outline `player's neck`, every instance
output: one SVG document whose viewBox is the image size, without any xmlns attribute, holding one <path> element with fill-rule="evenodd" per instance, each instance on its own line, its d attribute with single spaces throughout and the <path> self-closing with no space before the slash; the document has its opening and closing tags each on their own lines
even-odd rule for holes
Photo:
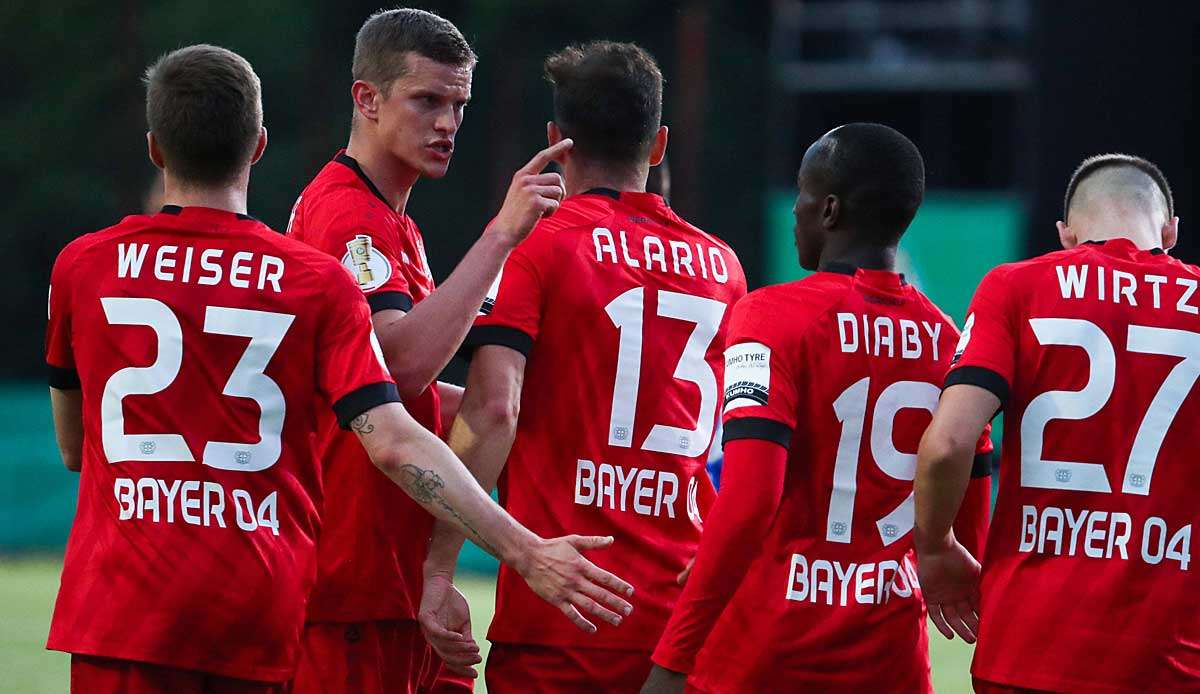
<svg viewBox="0 0 1200 694">
<path fill-rule="evenodd" d="M 205 187 L 186 184 L 173 177 L 169 171 L 164 171 L 164 183 L 163 204 L 184 207 L 203 207 L 227 211 L 239 214 L 247 214 L 248 171 L 235 182 L 226 186 Z"/>
<path fill-rule="evenodd" d="M 1080 244 L 1088 242 L 1102 242 L 1117 239 L 1125 239 L 1130 241 L 1140 250 L 1149 250 L 1163 247 L 1161 233 L 1156 233 L 1151 231 L 1143 225 L 1140 227 L 1136 224 L 1115 226 L 1110 224 L 1086 227 L 1084 231 L 1077 234 L 1077 239 Z"/>
<path fill-rule="evenodd" d="M 563 169 L 566 196 L 575 195 L 598 188 L 604 188 L 622 192 L 645 192 L 648 173 L 648 167 L 638 167 L 623 171 L 614 171 L 610 169 L 572 160 L 568 160 Z"/>
<path fill-rule="evenodd" d="M 841 264 L 869 270 L 879 270 L 895 272 L 897 246 L 889 246 L 849 244 L 839 247 L 829 244 L 821 256 L 818 268 L 823 268 L 831 264 Z"/>
<path fill-rule="evenodd" d="M 356 161 L 363 172 L 396 212 L 403 215 L 412 189 L 419 177 L 419 173 L 394 156 L 385 148 L 372 143 L 366 134 L 358 130 L 353 130 L 345 153 Z"/>
</svg>

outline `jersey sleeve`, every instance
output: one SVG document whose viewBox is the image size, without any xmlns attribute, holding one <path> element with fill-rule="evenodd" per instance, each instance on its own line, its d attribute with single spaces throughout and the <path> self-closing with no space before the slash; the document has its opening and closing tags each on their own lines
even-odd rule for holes
<svg viewBox="0 0 1200 694">
<path fill-rule="evenodd" d="M 487 294 L 473 325 L 464 341 L 463 350 L 467 356 L 476 348 L 487 345 L 503 345 L 529 356 L 538 335 L 541 320 L 544 277 L 542 270 L 548 257 L 549 232 L 534 233 L 512 252 Z"/>
<path fill-rule="evenodd" d="M 385 366 L 384 358 L 374 335 L 368 305 L 350 278 L 331 266 L 325 285 L 323 319 L 318 330 L 316 352 L 316 373 L 318 389 L 332 406 L 340 425 L 347 429 L 353 419 L 369 409 L 388 402 L 400 402 L 398 391 Z"/>
<path fill-rule="evenodd" d="M 991 427 L 990 422 L 985 428 L 977 444 L 971 476 L 963 501 L 953 524 L 954 533 L 959 542 L 976 558 L 982 560 L 990 517 L 992 484 L 991 479 L 991 465 L 993 454 L 993 447 L 990 435 Z"/>
<path fill-rule="evenodd" d="M 339 194 L 319 202 L 317 209 L 305 210 L 305 239 L 341 261 L 366 297 L 372 313 L 387 309 L 410 311 L 413 305 L 412 291 L 403 270 L 404 252 L 398 246 L 394 233 L 389 233 L 388 222 L 374 209 L 374 202 L 360 203 L 351 195 Z"/>
<path fill-rule="evenodd" d="M 45 350 L 49 386 L 60 390 L 79 389 L 81 385 L 76 367 L 72 344 L 71 270 L 77 244 L 72 244 L 60 253 L 53 267 L 48 292 L 48 321 Z"/>
<path fill-rule="evenodd" d="M 799 397 L 798 369 L 795 360 L 800 356 L 780 329 L 780 322 L 771 320 L 771 308 L 762 294 L 756 293 L 746 296 L 734 306 L 725 353 L 724 382 L 724 443 L 741 439 L 759 439 L 775 442 L 787 449 L 796 425 Z"/>
<path fill-rule="evenodd" d="M 969 384 L 985 388 L 997 396 L 1002 404 L 1007 402 L 1015 369 L 1016 352 L 1018 339 L 1017 324 L 1014 308 L 1014 284 L 1003 266 L 993 270 L 986 275 L 976 291 L 945 382 L 946 387 L 957 384 Z"/>
</svg>

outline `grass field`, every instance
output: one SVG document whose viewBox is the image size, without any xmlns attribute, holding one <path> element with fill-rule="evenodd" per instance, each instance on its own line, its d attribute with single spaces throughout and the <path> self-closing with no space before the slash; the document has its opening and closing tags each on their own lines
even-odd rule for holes
<svg viewBox="0 0 1200 694">
<path fill-rule="evenodd" d="M 0 558 L 0 691 L 22 694 L 60 693 L 68 691 L 68 658 L 63 654 L 46 651 L 44 645 L 52 605 L 57 588 L 60 563 L 56 558 Z M 971 649 L 960 641 L 947 642 L 931 627 L 934 683 L 938 692 L 948 694 L 970 692 L 968 671 Z M 477 634 L 484 634 L 493 612 L 494 587 L 490 576 L 464 579 L 459 585 L 471 602 Z M 481 645 L 485 652 L 488 644 L 485 640 Z"/>
</svg>

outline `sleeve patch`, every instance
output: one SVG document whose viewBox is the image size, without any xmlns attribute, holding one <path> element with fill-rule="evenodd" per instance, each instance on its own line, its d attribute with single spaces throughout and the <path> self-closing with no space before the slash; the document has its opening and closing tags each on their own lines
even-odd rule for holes
<svg viewBox="0 0 1200 694">
<path fill-rule="evenodd" d="M 951 364 L 952 367 L 959 362 L 965 352 L 970 340 L 975 318 L 973 311 L 967 318 L 963 330 L 957 343 Z"/>
<path fill-rule="evenodd" d="M 503 273 L 503 269 L 500 270 L 491 286 L 488 290 L 477 316 L 487 316 L 492 312 L 495 306 Z"/>
<path fill-rule="evenodd" d="M 725 413 L 740 407 L 767 405 L 769 398 L 771 349 L 764 344 L 752 342 L 730 346 L 725 352 Z"/>
<path fill-rule="evenodd" d="M 367 292 L 382 287 L 392 276 L 392 263 L 378 250 L 373 245 L 370 235 L 358 234 L 355 238 L 347 242 L 347 252 L 342 258 L 342 264 L 352 275 L 362 291 Z"/>
</svg>

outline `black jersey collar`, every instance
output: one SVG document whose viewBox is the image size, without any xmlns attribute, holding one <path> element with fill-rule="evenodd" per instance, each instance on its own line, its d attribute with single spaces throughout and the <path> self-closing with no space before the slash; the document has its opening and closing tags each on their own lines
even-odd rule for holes
<svg viewBox="0 0 1200 694">
<path fill-rule="evenodd" d="M 1088 240 L 1081 243 L 1084 245 L 1104 246 L 1108 240 Z M 1164 255 L 1165 251 L 1160 246 L 1149 250 L 1148 252 L 1152 255 Z"/>
<path fill-rule="evenodd" d="M 601 187 L 597 187 L 585 191 L 580 194 L 587 195 L 599 195 L 611 198 L 615 200 L 620 200 L 620 192 L 611 188 Z"/>
<path fill-rule="evenodd" d="M 862 268 L 851 263 L 839 261 L 832 261 L 821 265 L 817 270 L 821 272 L 829 272 L 853 276 L 857 274 L 858 270 Z M 903 273 L 895 273 L 899 276 L 901 286 L 908 284 Z"/>
<path fill-rule="evenodd" d="M 349 168 L 350 168 L 373 194 L 391 208 L 391 204 L 383 194 L 365 173 L 358 162 L 344 151 L 340 151 L 333 160 Z"/>
<path fill-rule="evenodd" d="M 160 213 L 176 216 L 180 216 L 185 208 L 178 205 L 168 204 L 160 208 Z M 240 220 L 253 220 L 254 218 L 249 215 L 241 213 L 232 213 Z"/>
</svg>

